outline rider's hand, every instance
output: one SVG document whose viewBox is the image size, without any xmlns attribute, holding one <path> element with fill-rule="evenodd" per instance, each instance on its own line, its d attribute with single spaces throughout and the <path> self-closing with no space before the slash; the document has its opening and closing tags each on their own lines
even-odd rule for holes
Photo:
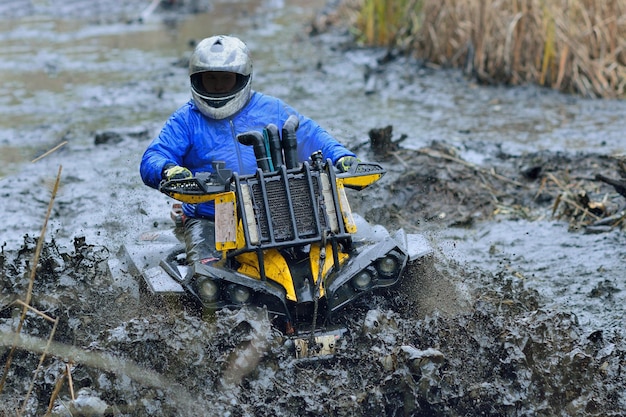
<svg viewBox="0 0 626 417">
<path fill-rule="evenodd" d="M 352 156 L 344 156 L 339 159 L 335 164 L 336 168 L 341 172 L 346 172 L 350 169 L 352 165 L 357 163 L 361 161 L 357 158 Z"/>
<path fill-rule="evenodd" d="M 169 181 L 172 180 L 177 180 L 182 179 L 189 178 L 193 177 L 192 173 L 186 168 L 181 166 L 175 165 L 165 166 L 165 168 L 163 171 L 163 178 Z"/>
</svg>

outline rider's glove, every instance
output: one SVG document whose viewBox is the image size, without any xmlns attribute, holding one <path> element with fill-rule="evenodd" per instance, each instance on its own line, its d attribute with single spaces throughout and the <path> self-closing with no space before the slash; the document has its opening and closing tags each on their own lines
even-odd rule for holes
<svg viewBox="0 0 626 417">
<path fill-rule="evenodd" d="M 184 167 L 176 165 L 169 165 L 164 168 L 163 173 L 163 178 L 169 181 L 172 180 L 176 180 L 188 178 L 194 177 L 193 176 L 190 170 Z"/>
<path fill-rule="evenodd" d="M 361 161 L 357 158 L 352 156 L 344 156 L 339 159 L 335 164 L 336 168 L 341 172 L 347 172 L 353 164 L 360 162 Z"/>
</svg>

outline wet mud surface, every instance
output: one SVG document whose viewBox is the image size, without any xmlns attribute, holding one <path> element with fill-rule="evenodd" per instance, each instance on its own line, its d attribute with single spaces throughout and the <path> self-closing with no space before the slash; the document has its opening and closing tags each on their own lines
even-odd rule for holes
<svg viewBox="0 0 626 417">
<path fill-rule="evenodd" d="M 614 187 L 594 179 L 597 174 L 619 179 L 625 103 L 589 101 L 526 87 L 513 89 L 477 86 L 456 72 L 432 69 L 400 56 L 383 65 L 377 62 L 384 52 L 350 47 L 344 34 L 331 33 L 309 38 L 307 26 L 315 9 L 265 2 L 230 8 L 229 3 L 173 2 L 168 9 L 155 9 L 141 25 L 135 21 L 146 9 L 131 2 L 104 2 L 112 11 L 106 15 L 79 1 L 66 6 L 34 1 L 27 10 L 15 2 L 2 3 L 2 12 L 17 19 L 2 36 L 7 45 L 1 52 L 12 59 L 3 62 L 6 115 L 0 125 L 1 170 L 0 283 L 0 356 L 4 365 L 13 344 L 18 344 L 0 398 L 0 415 L 44 415 L 54 395 L 53 415 L 167 416 L 226 415 L 234 416 L 367 415 L 618 416 L 626 409 L 624 386 L 624 300 L 626 261 L 622 211 L 626 200 Z M 353 209 L 373 223 L 426 235 L 437 253 L 421 274 L 407 275 L 403 290 L 365 300 L 345 312 L 344 322 L 350 331 L 334 358 L 324 361 L 295 361 L 263 311 L 247 309 L 204 317 L 174 300 L 156 299 L 142 292 L 134 279 L 120 281 L 108 271 L 120 245 L 140 232 L 173 229 L 168 216 L 172 201 L 141 184 L 137 168 L 140 156 L 169 113 L 187 99 L 184 62 L 188 39 L 198 37 L 207 7 L 242 26 L 234 26 L 259 52 L 256 88 L 282 97 L 313 117 L 357 151 L 360 158 L 382 162 L 388 172 L 378 184 L 361 193 L 351 193 Z M 31 273 L 38 238 L 60 166 L 60 187 L 53 204 L 29 304 L 58 323 L 45 360 L 37 368 L 54 324 L 41 315 L 27 313 L 19 340 L 14 338 Z M 39 68 L 30 71 L 16 39 L 20 35 L 38 48 Z M 368 131 L 391 125 L 390 145 L 373 151 Z M 28 88 L 19 72 L 28 70 L 47 81 Z M 166 31 L 164 52 L 144 39 Z M 77 28 L 65 32 L 56 19 L 63 10 Z M 138 78 L 133 72 L 146 58 L 153 64 L 147 76 Z M 73 65 L 82 60 L 92 75 L 81 79 Z M 30 163 L 57 144 L 64 145 L 54 153 Z M 52 45 L 39 39 L 51 34 L 60 36 Z M 278 44 L 286 39 L 296 43 L 298 51 Z M 84 47 L 79 55 L 70 51 L 76 42 Z M 129 37 L 115 38 L 111 33 L 121 31 Z M 72 382 L 62 378 L 69 366 Z"/>
</svg>

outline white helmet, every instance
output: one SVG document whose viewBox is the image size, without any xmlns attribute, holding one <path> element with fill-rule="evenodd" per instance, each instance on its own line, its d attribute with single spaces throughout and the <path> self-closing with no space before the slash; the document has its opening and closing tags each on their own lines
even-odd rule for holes
<svg viewBox="0 0 626 417">
<path fill-rule="evenodd" d="M 236 113 L 247 103 L 251 95 L 252 61 L 248 48 L 240 39 L 230 36 L 219 35 L 207 38 L 201 41 L 196 47 L 190 58 L 189 69 L 192 96 L 196 105 L 205 116 L 214 119 L 223 119 Z M 225 93 L 210 93 L 205 90 L 202 81 L 202 74 L 206 72 L 229 72 L 237 74 L 237 80 L 234 88 Z"/>
</svg>

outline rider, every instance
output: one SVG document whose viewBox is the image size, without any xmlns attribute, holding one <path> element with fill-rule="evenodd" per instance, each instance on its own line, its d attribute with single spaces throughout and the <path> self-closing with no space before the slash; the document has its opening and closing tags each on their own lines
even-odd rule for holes
<svg viewBox="0 0 626 417">
<path fill-rule="evenodd" d="M 190 58 L 189 71 L 192 99 L 172 114 L 157 137 L 149 145 L 142 158 L 140 169 L 141 177 L 146 185 L 157 189 L 162 180 L 189 178 L 197 173 L 213 171 L 212 161 L 225 161 L 225 167 L 244 175 L 255 173 L 257 168 L 256 158 L 252 147 L 240 144 L 236 138 L 238 134 L 253 131 L 260 131 L 271 122 L 280 130 L 289 116 L 294 114 L 299 120 L 299 126 L 296 132 L 299 161 L 306 161 L 312 153 L 319 150 L 341 170 L 345 172 L 356 160 L 355 154 L 348 150 L 314 121 L 300 114 L 281 100 L 252 90 L 252 60 L 247 47 L 238 37 L 219 35 L 204 39 L 196 47 Z M 215 249 L 214 226 L 214 202 L 196 204 L 183 204 L 184 221 L 184 232 L 188 264 L 198 261 L 207 262 L 220 258 Z"/>
</svg>

